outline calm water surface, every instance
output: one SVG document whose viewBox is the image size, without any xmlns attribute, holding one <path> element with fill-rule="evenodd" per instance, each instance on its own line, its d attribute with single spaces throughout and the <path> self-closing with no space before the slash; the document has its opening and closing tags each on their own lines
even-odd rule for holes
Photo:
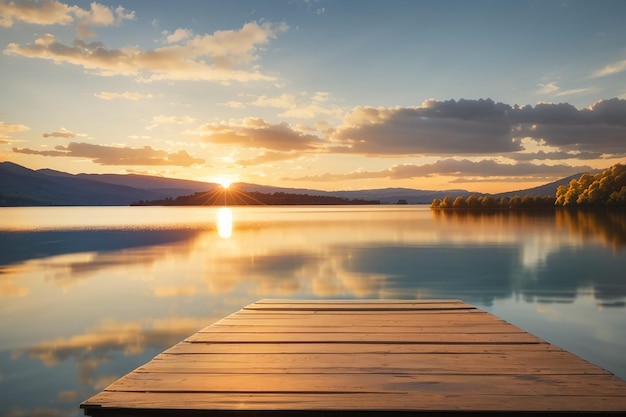
<svg viewBox="0 0 626 417">
<path fill-rule="evenodd" d="M 161 207 L 53 208 L 0 208 L 0 416 L 82 416 L 78 404 L 118 378 L 189 335 L 252 302 L 262 298 L 458 298 L 489 311 L 626 379 L 626 212 L 556 212 L 480 214 L 431 212 L 426 206 L 304 207 L 165 208 Z"/>
</svg>

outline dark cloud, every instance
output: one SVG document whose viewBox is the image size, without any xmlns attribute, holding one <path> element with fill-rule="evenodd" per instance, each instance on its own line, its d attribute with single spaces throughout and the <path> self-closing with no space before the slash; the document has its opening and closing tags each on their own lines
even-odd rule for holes
<svg viewBox="0 0 626 417">
<path fill-rule="evenodd" d="M 201 164 L 205 162 L 205 159 L 194 158 L 185 151 L 169 152 L 162 150 L 158 150 L 148 146 L 140 148 L 118 147 L 107 146 L 84 143 L 71 142 L 66 146 L 56 146 L 54 150 L 42 151 L 25 148 L 21 149 L 13 148 L 13 151 L 18 153 L 57 157 L 81 157 L 90 159 L 95 163 L 103 165 L 142 165 L 161 166 L 165 165 L 182 166 L 187 167 L 196 164 Z"/>
<path fill-rule="evenodd" d="M 49 156 L 55 157 L 58 156 L 71 156 L 66 152 L 54 150 L 46 150 L 42 151 L 26 148 L 12 148 L 13 152 L 32 155 Z"/>
<path fill-rule="evenodd" d="M 583 152 L 573 153 L 561 151 L 547 152 L 540 150 L 541 151 L 530 153 L 514 153 L 506 155 L 508 157 L 517 161 L 547 160 L 564 160 L 568 159 L 583 160 L 593 160 L 602 158 L 602 153 L 594 152 Z"/>
<path fill-rule="evenodd" d="M 337 129 L 331 139 L 342 147 L 337 151 L 367 155 L 484 155 L 516 152 L 524 149 L 520 139 L 529 137 L 549 145 L 572 151 L 619 155 L 626 154 L 626 100 L 614 98 L 599 101 L 590 107 L 579 110 L 567 103 L 555 104 L 542 103 L 535 106 L 513 106 L 488 99 L 472 100 L 427 101 L 417 108 L 382 108 L 360 107 L 354 109 L 344 120 L 344 124 Z"/>
</svg>

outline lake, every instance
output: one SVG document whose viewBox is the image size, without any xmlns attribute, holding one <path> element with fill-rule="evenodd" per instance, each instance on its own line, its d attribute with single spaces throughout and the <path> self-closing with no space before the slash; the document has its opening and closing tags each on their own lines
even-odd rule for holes
<svg viewBox="0 0 626 417">
<path fill-rule="evenodd" d="M 499 212 L 432 211 L 426 206 L 191 207 L 76 207 L 0 208 L 0 416 L 80 416 L 79 403 L 175 343 L 248 304 L 262 298 L 409 299 L 458 298 L 494 314 L 626 379 L 626 213 L 622 211 L 557 211 Z"/>
</svg>

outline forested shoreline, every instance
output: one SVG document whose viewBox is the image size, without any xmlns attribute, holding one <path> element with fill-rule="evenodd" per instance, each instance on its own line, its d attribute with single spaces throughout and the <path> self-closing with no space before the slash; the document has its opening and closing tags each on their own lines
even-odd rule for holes
<svg viewBox="0 0 626 417">
<path fill-rule="evenodd" d="M 375 205 L 381 202 L 376 200 L 350 199 L 332 196 L 323 196 L 304 194 L 298 194 L 279 192 L 270 193 L 252 192 L 244 192 L 231 187 L 230 189 L 218 189 L 206 192 L 197 192 L 191 195 L 181 196 L 174 198 L 169 198 L 158 200 L 145 201 L 141 200 L 130 205 L 136 206 L 150 206 L 154 205 L 165 206 L 205 206 L 228 205 Z"/>
<path fill-rule="evenodd" d="M 572 179 L 568 185 L 563 185 L 558 187 L 555 195 L 537 196 L 529 195 L 497 198 L 491 195 L 470 195 L 466 197 L 460 196 L 447 196 L 442 199 L 435 198 L 431 204 L 431 209 L 542 209 L 558 207 L 626 207 L 626 165 L 617 164 L 595 175 L 587 173 L 582 174 L 578 179 Z"/>
</svg>

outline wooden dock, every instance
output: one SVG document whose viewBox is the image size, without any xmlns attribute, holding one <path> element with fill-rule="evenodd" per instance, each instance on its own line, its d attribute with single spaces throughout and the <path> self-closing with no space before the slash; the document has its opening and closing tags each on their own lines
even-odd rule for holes
<svg viewBox="0 0 626 417">
<path fill-rule="evenodd" d="M 250 305 L 193 335 L 117 381 L 80 405 L 85 414 L 91 416 L 280 416 L 399 415 L 450 415 L 487 414 L 491 416 L 605 414 L 624 415 L 626 411 L 626 382 L 609 373 L 494 316 L 458 300 L 404 301 L 324 301 L 263 300 Z"/>
</svg>

